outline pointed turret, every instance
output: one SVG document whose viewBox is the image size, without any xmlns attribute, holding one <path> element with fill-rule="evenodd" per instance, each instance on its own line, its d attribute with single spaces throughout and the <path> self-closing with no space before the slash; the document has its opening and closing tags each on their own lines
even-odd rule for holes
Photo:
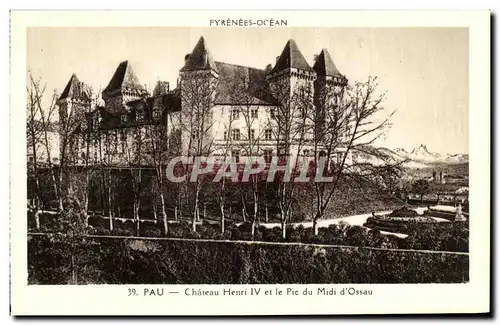
<svg viewBox="0 0 500 325">
<path fill-rule="evenodd" d="M 327 49 L 322 49 L 321 53 L 317 56 L 314 64 L 313 69 L 317 74 L 319 76 L 342 77 L 342 75 L 337 68 L 330 54 Z"/>
<path fill-rule="evenodd" d="M 140 83 L 132 68 L 132 67 L 128 61 L 125 61 L 120 63 L 109 83 L 107 87 L 104 89 L 103 93 L 109 94 L 118 90 L 119 91 L 124 90 L 144 92 L 144 87 Z"/>
<path fill-rule="evenodd" d="M 207 47 L 204 39 L 202 35 L 191 53 L 187 55 L 185 60 L 185 64 L 181 71 L 213 70 L 217 73 L 217 68 Z"/>
<path fill-rule="evenodd" d="M 86 87 L 84 83 L 78 80 L 77 75 L 73 73 L 71 77 L 58 100 L 71 99 L 76 99 L 87 100 L 89 99 L 89 95 L 86 89 Z"/>
<path fill-rule="evenodd" d="M 292 38 L 286 44 L 274 67 L 270 72 L 270 74 L 290 68 L 294 68 L 305 71 L 311 71 L 311 68 L 305 59 L 298 47 L 296 43 Z"/>
<path fill-rule="evenodd" d="M 72 75 L 57 102 L 59 117 L 59 121 L 60 125 L 66 125 L 69 119 L 72 121 L 71 126 L 73 128 L 77 125 L 85 120 L 85 114 L 88 110 L 91 102 L 88 86 L 79 80 L 75 74 Z M 65 130 L 65 127 L 64 127 L 59 130 Z"/>
</svg>

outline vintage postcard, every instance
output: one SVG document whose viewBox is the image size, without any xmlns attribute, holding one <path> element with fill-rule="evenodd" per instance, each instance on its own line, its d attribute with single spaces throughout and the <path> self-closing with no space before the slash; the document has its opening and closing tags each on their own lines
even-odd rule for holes
<svg viewBox="0 0 500 325">
<path fill-rule="evenodd" d="M 490 313 L 490 12 L 484 11 L 16 11 L 11 12 L 11 306 L 13 315 L 288 315 Z"/>
</svg>

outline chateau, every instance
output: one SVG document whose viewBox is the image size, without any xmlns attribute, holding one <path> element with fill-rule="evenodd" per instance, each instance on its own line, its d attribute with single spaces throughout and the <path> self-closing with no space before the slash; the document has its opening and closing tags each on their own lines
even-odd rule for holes
<svg viewBox="0 0 500 325">
<path fill-rule="evenodd" d="M 317 110 L 324 106 L 326 100 L 335 101 L 335 96 L 328 98 L 324 95 L 331 89 L 338 94 L 347 84 L 347 78 L 338 71 L 328 51 L 324 49 L 316 56 L 312 66 L 307 62 L 294 40 L 289 40 L 273 65 L 260 69 L 215 61 L 202 36 L 191 52 L 187 54 L 175 88 L 171 89 L 169 83 L 159 81 L 150 94 L 141 84 L 128 61 L 121 62 L 102 94 L 103 106 L 95 106 L 86 86 L 73 74 L 58 101 L 61 130 L 67 130 L 73 135 L 67 152 L 63 152 L 65 146 L 60 146 L 61 155 L 73 156 L 76 164 L 145 165 L 151 163 L 159 152 L 167 152 L 171 155 L 234 157 L 239 163 L 249 156 L 264 156 L 267 161 L 273 156 L 297 156 L 309 157 L 313 154 L 308 141 L 313 132 L 304 128 L 313 109 Z M 335 159 L 340 159 L 343 153 L 339 152 Z"/>
</svg>

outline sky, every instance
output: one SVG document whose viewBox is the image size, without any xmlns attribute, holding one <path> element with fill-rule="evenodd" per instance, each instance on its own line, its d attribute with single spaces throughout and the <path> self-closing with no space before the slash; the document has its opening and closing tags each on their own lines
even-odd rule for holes
<svg viewBox="0 0 500 325">
<path fill-rule="evenodd" d="M 309 64 L 313 66 L 313 57 L 325 48 L 329 51 L 337 67 L 351 82 L 367 80 L 369 76 L 378 76 L 380 84 L 378 90 L 386 92 L 385 108 L 387 112 L 396 112 L 392 118 L 392 125 L 379 145 L 391 148 L 402 148 L 409 150 L 422 144 L 426 144 L 429 151 L 441 153 L 468 153 L 469 101 L 469 34 L 467 28 L 227 28 L 118 27 L 113 28 L 52 27 L 28 29 L 27 68 L 36 77 L 40 77 L 50 90 L 56 89 L 61 93 L 73 73 L 82 81 L 90 85 L 96 90 L 105 88 L 120 62 L 128 59 L 141 83 L 152 89 L 158 80 L 167 81 L 174 88 L 186 54 L 191 52 L 199 38 L 203 36 L 214 60 L 264 69 L 268 63 L 273 64 L 289 39 L 294 39 Z"/>
</svg>

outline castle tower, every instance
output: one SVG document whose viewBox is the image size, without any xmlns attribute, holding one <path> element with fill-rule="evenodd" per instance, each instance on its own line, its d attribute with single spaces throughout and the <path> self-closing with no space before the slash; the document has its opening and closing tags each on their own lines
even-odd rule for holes
<svg viewBox="0 0 500 325">
<path fill-rule="evenodd" d="M 344 87 L 347 86 L 348 81 L 346 77 L 341 74 L 337 68 L 330 54 L 327 49 L 322 49 L 319 55 L 315 56 L 315 62 L 312 69 L 316 72 L 317 77 L 314 83 L 315 95 L 314 101 L 317 109 L 322 111 L 332 105 L 336 105 L 338 100 L 338 96 Z"/>
<path fill-rule="evenodd" d="M 129 102 L 135 100 L 146 97 L 147 93 L 143 86 L 141 85 L 128 60 L 120 63 L 109 83 L 102 93 L 102 96 L 105 102 L 106 109 L 110 112 L 115 113 L 120 112 L 125 105 Z"/>
<path fill-rule="evenodd" d="M 88 86 L 79 80 L 75 74 L 73 74 L 58 100 L 57 103 L 59 110 L 59 153 L 61 158 L 73 160 L 79 156 L 79 151 L 85 146 L 86 136 L 83 132 L 73 133 L 78 131 L 79 127 L 81 132 L 85 127 L 87 115 L 90 111 L 91 101 Z"/>
<path fill-rule="evenodd" d="M 275 65 L 268 73 L 266 77 L 270 87 L 271 93 L 278 105 L 278 111 L 275 115 L 277 120 L 276 129 L 278 134 L 277 153 L 283 160 L 286 157 L 297 153 L 298 148 L 294 147 L 293 142 L 290 135 L 296 133 L 294 129 L 298 124 L 293 121 L 305 119 L 312 104 L 313 100 L 313 85 L 315 78 L 315 73 L 311 68 L 305 59 L 294 40 L 290 39 L 286 44 Z"/>
<path fill-rule="evenodd" d="M 59 109 L 59 121 L 61 125 L 66 125 L 66 123 L 76 124 L 79 122 L 83 121 L 85 114 L 90 108 L 90 99 L 87 85 L 80 81 L 75 74 L 73 74 L 64 89 L 57 102 Z"/>
<path fill-rule="evenodd" d="M 201 37 L 190 54 L 185 55 L 185 63 L 180 71 L 181 105 L 181 117 L 186 127 L 186 134 L 183 138 L 185 149 L 194 154 L 200 154 L 204 152 L 205 148 L 205 144 L 210 142 L 211 134 L 211 130 L 207 130 L 207 126 L 212 124 L 212 118 L 213 114 L 212 110 L 219 78 L 219 74 L 217 66 L 210 53 L 203 37 Z"/>
<path fill-rule="evenodd" d="M 339 98 L 343 90 L 347 85 L 348 82 L 345 76 L 340 73 L 327 49 L 323 49 L 317 56 L 316 54 L 313 69 L 316 73 L 317 76 L 314 82 L 314 104 L 316 112 L 316 131 L 321 132 L 325 121 L 326 112 L 337 109 L 339 102 Z"/>
<path fill-rule="evenodd" d="M 270 85 L 273 95 L 278 102 L 283 102 L 285 106 L 289 104 L 285 103 L 297 96 L 303 97 L 307 95 L 312 95 L 312 86 L 315 79 L 315 73 L 308 64 L 294 40 L 290 39 L 286 44 L 280 56 L 277 58 L 275 66 L 269 71 L 266 77 Z"/>
</svg>

